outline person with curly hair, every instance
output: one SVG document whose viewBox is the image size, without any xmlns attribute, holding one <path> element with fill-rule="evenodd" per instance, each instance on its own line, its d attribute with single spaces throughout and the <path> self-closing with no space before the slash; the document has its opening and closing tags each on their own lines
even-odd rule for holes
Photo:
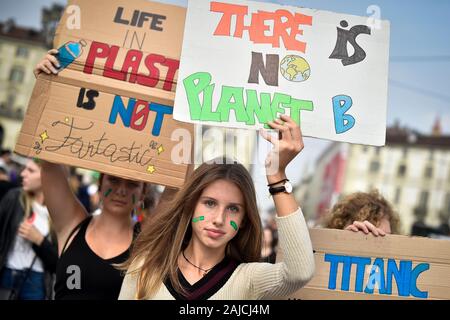
<svg viewBox="0 0 450 320">
<path fill-rule="evenodd" d="M 324 227 L 328 228 L 349 230 L 356 232 L 362 231 L 366 234 L 371 233 L 375 236 L 384 236 L 387 234 L 400 234 L 400 220 L 398 215 L 394 210 L 391 205 L 379 192 L 375 190 L 368 193 L 362 192 L 353 193 L 345 197 L 334 205 L 326 219 Z"/>
</svg>

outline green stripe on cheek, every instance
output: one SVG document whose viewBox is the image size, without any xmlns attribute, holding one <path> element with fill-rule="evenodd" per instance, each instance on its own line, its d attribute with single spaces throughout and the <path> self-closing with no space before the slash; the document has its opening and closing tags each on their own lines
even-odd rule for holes
<svg viewBox="0 0 450 320">
<path fill-rule="evenodd" d="M 195 217 L 192 219 L 192 223 L 193 222 L 203 221 L 204 220 L 204 216 L 197 216 L 199 217 Z"/>
<path fill-rule="evenodd" d="M 106 197 L 112 192 L 112 189 L 108 189 L 104 194 L 105 198 Z"/>
<path fill-rule="evenodd" d="M 234 229 L 236 232 L 238 230 L 238 226 L 234 221 L 230 221 L 230 224 Z"/>
</svg>

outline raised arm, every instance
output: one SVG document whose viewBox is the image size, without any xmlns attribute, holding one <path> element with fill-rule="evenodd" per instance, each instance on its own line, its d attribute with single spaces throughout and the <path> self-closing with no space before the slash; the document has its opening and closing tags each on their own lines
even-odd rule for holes
<svg viewBox="0 0 450 320">
<path fill-rule="evenodd" d="M 281 248 L 284 254 L 284 260 L 278 264 L 256 263 L 250 264 L 248 271 L 254 297 L 258 299 L 278 298 L 294 292 L 304 286 L 313 276 L 315 267 L 313 250 L 307 226 L 302 212 L 293 194 L 285 192 L 281 192 L 273 195 L 277 215 L 276 219 Z M 287 178 L 285 171 L 287 166 L 304 147 L 302 136 L 299 126 L 289 117 L 282 115 L 281 120 L 267 123 L 273 128 L 279 130 L 279 138 L 274 138 L 262 130 L 260 135 L 273 144 L 273 148 L 266 158 L 267 182 L 275 187 L 282 186 Z"/>
<path fill-rule="evenodd" d="M 45 202 L 51 216 L 54 229 L 57 235 L 58 241 L 58 251 L 60 253 L 71 231 L 82 221 L 87 217 L 87 212 L 74 194 L 70 188 L 65 171 L 62 165 L 51 163 L 46 161 L 42 161 L 42 167 L 41 174 L 42 186 L 44 194 Z"/>
</svg>

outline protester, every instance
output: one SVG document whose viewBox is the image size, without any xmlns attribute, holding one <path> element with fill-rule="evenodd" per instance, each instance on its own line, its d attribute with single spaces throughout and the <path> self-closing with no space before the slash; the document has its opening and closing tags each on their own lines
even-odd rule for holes
<svg viewBox="0 0 450 320">
<path fill-rule="evenodd" d="M 393 209 L 390 203 L 377 191 L 373 191 L 368 193 L 358 192 L 351 194 L 345 197 L 340 201 L 334 205 L 324 224 L 325 228 L 342 229 L 358 232 L 363 232 L 367 234 L 371 233 L 375 236 L 384 236 L 387 234 L 400 234 L 400 220 L 398 215 Z"/>
<path fill-rule="evenodd" d="M 124 179 L 111 175 L 104 174 L 99 177 L 100 214 L 92 216 L 80 202 L 71 189 L 66 172 L 61 165 L 43 161 L 42 168 L 43 189 L 58 241 L 58 253 L 60 258 L 56 272 L 55 299 L 61 300 L 82 299 L 105 300 L 116 300 L 118 296 L 124 275 L 113 266 L 125 262 L 129 254 L 129 250 L 133 240 L 140 230 L 140 224 L 135 224 L 132 218 L 133 211 L 142 206 L 143 199 L 147 185 L 143 182 Z M 40 72 L 56 71 L 58 61 L 54 55 L 59 51 L 52 49 L 36 67 L 33 73 L 37 76 Z"/>
<path fill-rule="evenodd" d="M 257 207 L 254 185 L 249 172 L 239 163 L 213 164 L 205 163 L 195 170 L 191 177 L 164 211 L 156 212 L 150 223 L 146 223 L 133 248 L 132 254 L 123 268 L 128 270 L 118 299 L 267 299 L 286 296 L 304 286 L 312 277 L 314 270 L 314 260 L 312 247 L 304 217 L 292 193 L 288 193 L 290 184 L 286 183 L 285 168 L 303 148 L 303 143 L 300 128 L 289 117 L 282 115 L 283 122 L 277 119 L 269 124 L 272 128 L 279 130 L 281 138 L 275 138 L 262 131 L 262 135 L 275 146 L 266 159 L 268 183 L 273 187 L 281 190 L 272 189 L 276 209 L 278 214 L 277 219 L 281 245 L 285 256 L 284 262 L 272 264 L 258 262 L 261 254 L 262 226 Z M 277 171 L 271 172 L 271 167 L 279 159 Z"/>
<path fill-rule="evenodd" d="M 0 278 L 0 287 L 9 294 L 3 299 L 14 298 L 25 300 L 37 300 L 51 297 L 50 284 L 46 282 L 46 273 L 55 273 L 57 258 L 56 242 L 50 237 L 50 222 L 47 209 L 44 205 L 44 198 L 41 181 L 41 169 L 37 161 L 29 160 L 21 174 L 23 183 L 22 188 L 11 189 L 0 202 L 0 267 L 1 271 Z"/>
</svg>

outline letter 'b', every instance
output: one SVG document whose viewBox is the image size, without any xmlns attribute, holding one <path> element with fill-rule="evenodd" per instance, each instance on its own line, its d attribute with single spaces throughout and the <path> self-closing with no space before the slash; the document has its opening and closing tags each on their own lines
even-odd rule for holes
<svg viewBox="0 0 450 320">
<path fill-rule="evenodd" d="M 344 95 L 339 95 L 332 98 L 333 108 L 336 134 L 340 134 L 350 130 L 354 126 L 355 122 L 354 117 L 346 113 L 352 106 L 352 100 L 350 96 Z"/>
</svg>

